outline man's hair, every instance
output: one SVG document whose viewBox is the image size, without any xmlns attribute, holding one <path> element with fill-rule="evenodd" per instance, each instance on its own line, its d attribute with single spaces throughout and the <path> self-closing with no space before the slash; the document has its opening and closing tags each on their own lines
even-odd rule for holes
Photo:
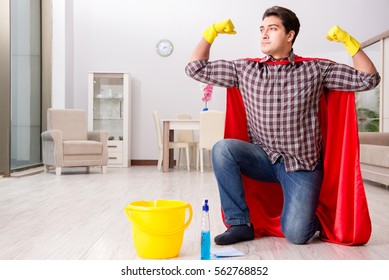
<svg viewBox="0 0 389 280">
<path fill-rule="evenodd" d="M 267 9 L 264 14 L 262 18 L 262 20 L 267 17 L 271 16 L 275 16 L 281 19 L 283 25 L 286 31 L 286 34 L 293 30 L 295 33 L 294 37 L 292 41 L 292 46 L 297 36 L 300 28 L 300 24 L 299 20 L 294 12 L 286 8 L 278 6 L 274 6 L 272 7 Z"/>
</svg>

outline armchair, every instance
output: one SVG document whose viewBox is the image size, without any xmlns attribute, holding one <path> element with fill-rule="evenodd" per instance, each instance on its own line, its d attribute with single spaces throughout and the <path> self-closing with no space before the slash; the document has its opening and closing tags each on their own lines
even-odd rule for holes
<svg viewBox="0 0 389 280">
<path fill-rule="evenodd" d="M 42 143 L 43 163 L 45 166 L 45 171 L 49 172 L 50 167 L 54 167 L 56 171 L 56 175 L 61 175 L 62 167 L 86 167 L 89 174 L 90 166 L 101 166 L 102 173 L 106 173 L 108 158 L 108 143 L 109 131 L 87 131 L 87 120 L 85 111 L 77 109 L 51 109 L 47 110 L 47 124 L 48 130 L 41 133 Z"/>
</svg>

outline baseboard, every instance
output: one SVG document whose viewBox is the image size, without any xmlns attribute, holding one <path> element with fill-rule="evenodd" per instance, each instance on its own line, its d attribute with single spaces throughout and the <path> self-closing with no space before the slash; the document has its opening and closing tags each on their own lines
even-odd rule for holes
<svg viewBox="0 0 389 280">
<path fill-rule="evenodd" d="M 158 160 L 131 160 L 131 165 L 136 166 L 157 166 L 158 162 Z M 175 159 L 173 162 L 175 167 L 176 161 Z"/>
<path fill-rule="evenodd" d="M 131 160 L 131 165 L 138 166 L 157 166 L 158 162 L 158 160 Z"/>
</svg>

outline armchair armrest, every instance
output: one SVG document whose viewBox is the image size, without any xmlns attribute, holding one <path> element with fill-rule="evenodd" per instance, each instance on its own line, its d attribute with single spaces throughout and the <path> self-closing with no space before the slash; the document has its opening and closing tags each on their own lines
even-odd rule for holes
<svg viewBox="0 0 389 280">
<path fill-rule="evenodd" d="M 108 144 L 109 132 L 105 130 L 97 130 L 95 131 L 88 131 L 87 134 L 87 139 L 99 142 L 101 142 L 103 147 L 103 165 L 106 166 L 108 162 Z"/>
<path fill-rule="evenodd" d="M 56 143 L 62 143 L 62 132 L 59 130 L 49 130 L 41 133 L 42 141 L 54 141 Z"/>
<path fill-rule="evenodd" d="M 383 146 L 389 146 L 389 132 L 360 132 L 359 134 L 359 138 L 360 144 L 380 145 Z"/>
<path fill-rule="evenodd" d="M 104 130 L 98 130 L 94 131 L 88 131 L 87 134 L 87 139 L 90 140 L 106 143 L 107 143 L 109 136 L 109 132 Z"/>
<path fill-rule="evenodd" d="M 62 132 L 59 130 L 49 130 L 41 133 L 42 143 L 42 154 L 43 162 L 45 165 L 56 166 L 62 166 L 63 160 L 63 139 Z"/>
</svg>

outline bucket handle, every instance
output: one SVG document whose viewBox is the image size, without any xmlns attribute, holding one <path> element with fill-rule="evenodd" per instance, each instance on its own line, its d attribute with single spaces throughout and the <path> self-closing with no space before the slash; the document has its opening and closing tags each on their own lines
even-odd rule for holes
<svg viewBox="0 0 389 280">
<path fill-rule="evenodd" d="M 125 207 L 125 212 L 129 220 L 134 223 L 143 231 L 156 235 L 164 235 L 164 236 L 177 234 L 181 232 L 187 228 L 192 220 L 193 212 L 191 205 L 188 203 L 184 208 L 188 208 L 189 214 L 189 216 L 187 222 L 181 227 L 173 231 L 169 232 L 162 232 L 149 228 L 142 224 L 137 221 L 129 207 Z"/>
</svg>

